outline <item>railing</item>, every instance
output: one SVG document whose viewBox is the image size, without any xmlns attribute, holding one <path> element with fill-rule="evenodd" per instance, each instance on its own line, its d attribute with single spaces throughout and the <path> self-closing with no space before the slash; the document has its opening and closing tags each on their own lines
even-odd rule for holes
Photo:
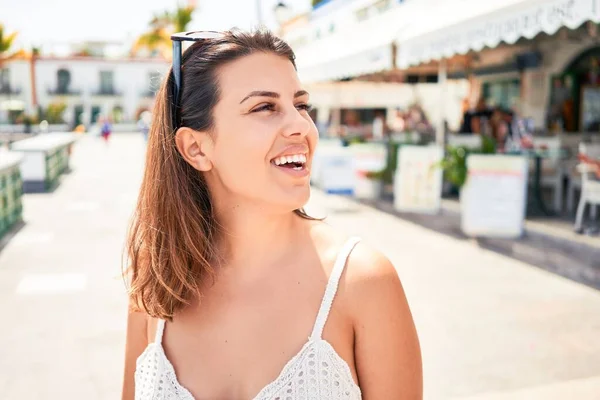
<svg viewBox="0 0 600 400">
<path fill-rule="evenodd" d="M 123 92 L 118 91 L 113 88 L 102 88 L 97 91 L 92 93 L 92 95 L 97 96 L 121 96 Z"/>
<path fill-rule="evenodd" d="M 53 89 L 47 89 L 47 94 L 50 95 L 67 95 L 65 96 L 81 95 L 81 90 L 65 89 L 60 88 L 57 88 Z"/>
<path fill-rule="evenodd" d="M 21 92 L 21 88 L 16 88 L 14 89 L 9 86 L 3 86 L 1 87 L 0 88 L 0 95 L 19 95 Z"/>
</svg>

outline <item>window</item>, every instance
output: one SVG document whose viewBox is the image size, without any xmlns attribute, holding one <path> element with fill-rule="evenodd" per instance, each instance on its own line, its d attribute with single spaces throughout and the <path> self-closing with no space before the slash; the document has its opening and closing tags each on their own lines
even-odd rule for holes
<svg viewBox="0 0 600 400">
<path fill-rule="evenodd" d="M 59 69 L 57 72 L 57 82 L 56 93 L 59 94 L 65 94 L 69 93 L 69 88 L 71 81 L 71 75 L 69 71 L 65 69 Z"/>
<path fill-rule="evenodd" d="M 102 110 L 101 106 L 97 105 L 93 105 L 91 111 L 91 123 L 94 124 L 98 121 L 101 114 Z"/>
<path fill-rule="evenodd" d="M 10 91 L 10 71 L 8 68 L 4 68 L 0 70 L 0 93 L 9 93 Z"/>
<path fill-rule="evenodd" d="M 483 86 L 483 93 L 486 100 L 490 106 L 495 106 L 510 109 L 514 106 L 520 97 L 520 82 L 517 78 L 513 80 L 491 82 L 485 82 Z"/>
<path fill-rule="evenodd" d="M 101 71 L 100 74 L 100 93 L 105 94 L 110 94 L 114 93 L 113 80 L 113 71 Z"/>
</svg>

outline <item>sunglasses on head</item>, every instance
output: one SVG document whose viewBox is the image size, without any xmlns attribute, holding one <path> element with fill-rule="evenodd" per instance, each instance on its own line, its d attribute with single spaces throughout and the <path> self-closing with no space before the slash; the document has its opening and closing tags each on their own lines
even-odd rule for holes
<svg viewBox="0 0 600 400">
<path fill-rule="evenodd" d="M 171 35 L 173 58 L 172 64 L 173 82 L 173 100 L 171 106 L 172 106 L 173 126 L 176 131 L 179 127 L 179 99 L 181 87 L 182 57 L 182 42 L 187 41 L 196 42 L 196 41 L 216 39 L 222 37 L 223 33 L 215 31 L 192 31 L 190 32 L 182 32 Z"/>
</svg>

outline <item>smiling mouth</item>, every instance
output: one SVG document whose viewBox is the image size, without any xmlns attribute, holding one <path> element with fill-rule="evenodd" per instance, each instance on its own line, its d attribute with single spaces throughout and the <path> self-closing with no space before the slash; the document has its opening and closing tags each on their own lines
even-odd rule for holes
<svg viewBox="0 0 600 400">
<path fill-rule="evenodd" d="M 306 165 L 307 158 L 305 154 L 293 154 L 295 155 L 290 155 L 278 157 L 272 160 L 271 159 L 271 163 L 279 167 L 291 169 L 299 171 L 305 169 Z"/>
</svg>

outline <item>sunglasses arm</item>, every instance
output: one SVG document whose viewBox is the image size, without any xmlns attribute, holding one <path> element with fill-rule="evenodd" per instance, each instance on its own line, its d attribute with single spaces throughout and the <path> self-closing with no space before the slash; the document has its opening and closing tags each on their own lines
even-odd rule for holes
<svg viewBox="0 0 600 400">
<path fill-rule="evenodd" d="M 178 101 L 181 84 L 181 58 L 182 54 L 181 50 L 182 46 L 180 41 L 173 41 L 173 48 L 172 46 L 173 54 L 173 60 L 172 71 L 174 79 L 174 99 L 176 103 Z"/>
</svg>

